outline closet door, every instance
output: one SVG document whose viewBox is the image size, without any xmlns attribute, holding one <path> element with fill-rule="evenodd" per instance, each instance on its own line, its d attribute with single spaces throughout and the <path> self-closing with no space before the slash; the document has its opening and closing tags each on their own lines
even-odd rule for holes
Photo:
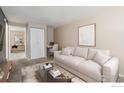
<svg viewBox="0 0 124 93">
<path fill-rule="evenodd" d="M 33 59 L 45 57 L 45 46 L 44 48 L 45 44 L 44 38 L 45 32 L 44 34 L 44 29 L 32 28 L 30 28 L 30 41 L 31 55 L 31 59 Z"/>
</svg>

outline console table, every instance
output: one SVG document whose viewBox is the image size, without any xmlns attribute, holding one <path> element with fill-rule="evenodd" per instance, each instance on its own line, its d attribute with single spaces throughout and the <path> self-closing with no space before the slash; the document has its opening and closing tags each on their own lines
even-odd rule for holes
<svg viewBox="0 0 124 93">
<path fill-rule="evenodd" d="M 14 53 L 24 52 L 25 50 L 25 46 L 23 45 L 17 45 L 17 48 L 11 48 L 11 52 Z"/>
</svg>

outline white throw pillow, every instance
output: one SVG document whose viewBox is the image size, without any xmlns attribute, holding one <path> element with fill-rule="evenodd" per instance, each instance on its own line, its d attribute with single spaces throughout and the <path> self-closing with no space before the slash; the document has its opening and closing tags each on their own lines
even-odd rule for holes
<svg viewBox="0 0 124 93">
<path fill-rule="evenodd" d="M 72 55 L 74 51 L 74 47 L 66 47 L 68 48 L 63 48 L 62 50 L 62 54 L 65 55 L 70 56 L 68 55 Z"/>
<path fill-rule="evenodd" d="M 96 49 L 97 52 L 100 52 L 106 55 L 110 56 L 111 54 L 109 50 L 103 49 Z"/>
<path fill-rule="evenodd" d="M 97 52 L 96 49 L 90 48 L 89 47 L 88 52 L 87 59 L 90 60 L 92 60 L 95 56 Z"/>
<path fill-rule="evenodd" d="M 110 51 L 109 50 L 101 49 L 93 48 L 89 48 L 88 50 L 88 54 L 87 58 L 88 60 L 92 60 L 95 56 L 97 52 L 101 52 L 102 54 L 110 56 Z"/>
<path fill-rule="evenodd" d="M 104 64 L 112 57 L 107 55 L 106 55 L 100 52 L 97 52 L 94 58 L 93 59 L 95 62 L 102 66 Z"/>
<path fill-rule="evenodd" d="M 88 48 L 86 48 L 76 47 L 74 51 L 74 54 L 72 55 L 82 57 L 86 59 L 87 59 Z"/>
</svg>

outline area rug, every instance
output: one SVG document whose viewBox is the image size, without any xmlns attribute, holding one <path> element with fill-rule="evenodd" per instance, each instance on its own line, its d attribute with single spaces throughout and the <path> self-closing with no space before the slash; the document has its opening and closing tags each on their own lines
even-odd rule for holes
<svg viewBox="0 0 124 93">
<path fill-rule="evenodd" d="M 22 82 L 42 82 L 42 80 L 39 75 L 38 70 L 39 72 L 39 67 L 41 67 L 46 63 L 38 63 L 40 64 L 36 64 L 24 67 L 21 69 L 22 77 Z M 70 77 L 71 79 L 72 77 L 72 82 L 84 82 L 82 83 L 86 82 L 84 81 L 78 77 L 67 71 L 61 67 L 55 64 L 54 63 L 54 67 L 58 69 L 59 71 L 60 69 L 60 72 L 66 76 Z"/>
</svg>

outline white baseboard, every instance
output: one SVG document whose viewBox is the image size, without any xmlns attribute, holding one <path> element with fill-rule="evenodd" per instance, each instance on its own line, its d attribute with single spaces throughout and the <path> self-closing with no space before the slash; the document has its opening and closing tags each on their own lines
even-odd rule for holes
<svg viewBox="0 0 124 93">
<path fill-rule="evenodd" d="M 123 77 L 124 79 L 124 74 L 119 73 L 119 77 Z"/>
</svg>

